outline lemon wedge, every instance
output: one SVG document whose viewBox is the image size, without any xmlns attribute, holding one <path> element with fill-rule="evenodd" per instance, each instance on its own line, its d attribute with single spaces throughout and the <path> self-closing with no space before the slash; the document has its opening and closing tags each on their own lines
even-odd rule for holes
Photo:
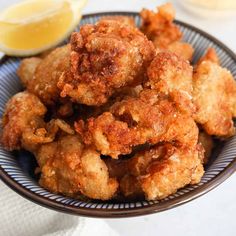
<svg viewBox="0 0 236 236">
<path fill-rule="evenodd" d="M 0 14 L 0 51 L 1 51 L 8 55 L 19 56 L 24 56 L 33 55 L 48 49 L 58 44 L 70 34 L 79 22 L 81 18 L 81 11 L 88 0 L 26 0 L 10 7 L 1 13 Z"/>
</svg>

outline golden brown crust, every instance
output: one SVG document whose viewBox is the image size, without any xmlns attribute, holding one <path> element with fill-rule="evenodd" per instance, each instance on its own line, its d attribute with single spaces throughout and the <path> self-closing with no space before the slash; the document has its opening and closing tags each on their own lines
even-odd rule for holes
<svg viewBox="0 0 236 236">
<path fill-rule="evenodd" d="M 27 88 L 29 84 L 33 78 L 35 71 L 38 65 L 41 63 L 42 59 L 37 57 L 30 57 L 32 58 L 27 58 L 22 60 L 19 67 L 17 71 L 17 75 L 18 75 L 23 85 Z"/>
<path fill-rule="evenodd" d="M 63 71 L 67 70 L 69 67 L 69 56 L 70 50 L 68 45 L 61 47 L 55 49 L 51 52 L 44 58 L 41 61 L 35 70 L 34 75 L 28 83 L 26 87 L 27 90 L 32 93 L 39 97 L 45 105 L 52 105 L 58 101 L 60 92 L 57 86 L 58 81 Z"/>
<path fill-rule="evenodd" d="M 132 182 L 138 184 L 138 183 L 146 197 L 147 200 L 151 200 L 162 199 L 174 193 L 179 189 L 189 184 L 195 184 L 199 182 L 204 172 L 200 157 L 199 156 L 199 151 L 197 145 L 195 148 L 181 147 L 176 147 L 170 144 L 166 143 L 167 144 L 154 146 L 150 150 L 138 153 L 132 158 L 129 164 L 130 171 L 133 177 L 125 177 L 124 181 L 126 185 L 124 186 L 132 186 Z M 123 187 L 122 189 L 124 196 L 139 194 L 140 196 L 140 191 L 138 187 L 133 188 L 129 187 Z"/>
<path fill-rule="evenodd" d="M 175 25 L 173 21 L 175 17 L 175 11 L 171 3 L 166 3 L 157 8 L 157 12 L 151 11 L 146 9 L 142 10 L 140 14 L 142 19 L 141 31 L 153 42 L 158 51 L 168 51 L 172 52 L 176 54 L 183 59 L 191 61 L 194 52 L 194 48 L 189 44 L 185 42 L 180 41 L 182 37 L 182 33 L 177 25 Z"/>
<path fill-rule="evenodd" d="M 56 142 L 44 145 L 39 150 L 36 157 L 40 166 L 41 172 L 40 184 L 51 191 L 77 197 L 82 193 L 82 194 L 93 199 L 97 199 L 106 200 L 112 198 L 118 187 L 117 181 L 113 178 L 109 178 L 108 170 L 105 163 L 101 159 L 99 154 L 92 148 L 86 147 L 86 149 L 77 135 L 68 135 L 61 138 Z"/>
<path fill-rule="evenodd" d="M 148 68 L 147 72 L 149 80 L 148 83 L 152 89 L 155 89 L 159 92 L 167 94 L 170 92 L 177 90 L 177 92 L 183 92 L 191 101 L 192 93 L 192 72 L 193 70 L 191 66 L 188 61 L 182 59 L 174 53 L 168 52 L 159 52 L 153 60 Z"/>
<path fill-rule="evenodd" d="M 176 54 L 185 60 L 191 61 L 193 56 L 194 50 L 194 49 L 191 44 L 179 41 L 176 41 L 168 45 L 167 50 Z"/>
<path fill-rule="evenodd" d="M 72 49 L 71 56 L 71 71 L 64 74 L 60 79 L 58 86 L 62 90 L 61 95 L 63 97 L 67 96 L 71 97 L 73 101 L 89 105 L 101 105 L 107 102 L 108 99 L 118 88 L 126 86 L 130 84 L 140 83 L 140 80 L 143 80 L 143 76 L 146 67 L 150 62 L 154 55 L 154 48 L 152 44 L 138 29 L 125 24 L 120 23 L 119 21 L 106 20 L 102 20 L 94 25 L 86 25 L 82 26 L 79 33 L 76 32 L 71 35 L 71 45 Z"/>
<path fill-rule="evenodd" d="M 99 151 L 104 155 L 109 155 L 114 158 L 116 158 L 121 154 L 127 154 L 131 152 L 133 147 L 147 142 L 153 144 L 164 141 L 173 141 L 178 142 L 184 145 L 194 145 L 197 143 L 198 129 L 192 117 L 181 108 L 178 103 L 180 101 L 174 101 L 175 96 L 159 97 L 155 90 L 147 90 L 142 91 L 139 98 L 128 98 L 120 102 L 115 103 L 111 108 L 109 112 L 104 113 L 96 118 L 90 118 L 84 127 L 76 127 L 76 130 L 83 135 L 84 142 L 88 144 L 94 144 Z M 80 132 L 85 128 L 85 132 Z M 181 126 L 184 122 L 185 126 Z"/>
<path fill-rule="evenodd" d="M 230 72 L 226 69 L 222 68 L 218 65 L 210 61 L 204 61 L 197 66 L 193 78 L 193 97 L 195 105 L 197 110 L 195 118 L 196 122 L 202 125 L 204 129 L 209 135 L 213 135 L 221 137 L 227 137 L 232 136 L 235 132 L 235 130 L 232 118 L 235 114 L 234 112 L 235 110 L 236 84 Z"/>
<path fill-rule="evenodd" d="M 3 145 L 7 150 L 11 150 L 20 149 L 22 144 L 22 140 L 23 134 L 30 133 L 36 133 L 38 128 L 44 128 L 44 122 L 42 118 L 45 114 L 47 110 L 46 108 L 36 96 L 27 92 L 20 92 L 15 95 L 10 99 L 6 105 L 2 121 L 3 130 L 1 138 L 1 141 Z M 43 138 L 42 129 L 38 136 Z"/>
<path fill-rule="evenodd" d="M 168 45 L 172 43 L 181 39 L 182 35 L 181 31 L 179 29 L 173 22 L 175 15 L 175 11 L 171 3 L 166 3 L 156 9 L 158 9 L 157 13 L 146 9 L 142 10 L 140 14 L 142 19 L 141 31 L 152 41 L 157 48 L 163 49 L 167 49 Z"/>
<path fill-rule="evenodd" d="M 12 151 L 13 150 L 17 150 L 23 148 L 32 152 L 34 152 L 38 149 L 41 144 L 46 143 L 52 142 L 60 129 L 65 133 L 73 134 L 74 130 L 64 121 L 59 119 L 53 119 L 47 123 L 44 120 L 44 115 L 46 114 L 47 110 L 43 104 L 35 95 L 25 91 L 16 94 L 10 99 L 6 105 L 2 121 L 3 131 L 1 135 L 1 142 L 5 149 Z"/>
</svg>

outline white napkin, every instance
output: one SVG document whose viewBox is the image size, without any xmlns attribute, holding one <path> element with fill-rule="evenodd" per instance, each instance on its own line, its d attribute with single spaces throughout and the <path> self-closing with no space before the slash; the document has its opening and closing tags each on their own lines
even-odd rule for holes
<svg viewBox="0 0 236 236">
<path fill-rule="evenodd" d="M 84 217 L 74 216 L 62 213 L 57 212 L 40 206 L 25 199 L 10 189 L 0 180 L 0 235 L 11 236 L 81 236 L 101 236 L 105 236 L 107 235 L 112 236 L 116 236 L 118 235 L 115 231 L 111 229 L 105 221 L 101 219 L 88 218 Z"/>
</svg>

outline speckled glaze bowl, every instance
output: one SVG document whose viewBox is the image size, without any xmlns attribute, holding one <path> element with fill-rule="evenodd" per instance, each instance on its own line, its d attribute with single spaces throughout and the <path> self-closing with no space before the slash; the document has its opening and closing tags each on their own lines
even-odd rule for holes
<svg viewBox="0 0 236 236">
<path fill-rule="evenodd" d="M 208 165 L 206 166 L 205 173 L 200 183 L 195 185 L 183 188 L 174 194 L 160 201 L 141 201 L 121 203 L 112 201 L 79 200 L 52 193 L 39 186 L 36 176 L 34 174 L 34 170 L 37 164 L 33 156 L 27 152 L 23 151 L 19 152 L 9 152 L 0 147 L 0 177 L 9 187 L 24 197 L 36 203 L 48 208 L 71 214 L 95 217 L 119 218 L 143 215 L 159 212 L 181 205 L 198 197 L 206 193 L 214 188 L 228 178 L 236 169 L 236 135 L 224 143 L 218 142 Z M 196 28 L 180 21 L 176 21 L 184 35 L 184 40 L 194 46 L 195 52 L 193 62 L 196 62 L 208 47 L 214 47 L 216 50 L 223 66 L 229 69 L 236 79 L 236 55 L 215 38 Z M 0 67 L 0 116 L 2 116 L 5 105 L 9 98 L 22 89 L 20 82 L 16 74 L 16 70 L 20 62 L 20 58 L 12 57 L 5 57 L 1 60 Z M 139 26 L 140 20 L 138 13 L 129 12 L 111 12 L 103 13 L 84 15 L 76 30 L 79 30 L 80 25 L 90 23 L 94 23 L 101 17 L 107 15 L 124 15 L 133 17 Z"/>
</svg>

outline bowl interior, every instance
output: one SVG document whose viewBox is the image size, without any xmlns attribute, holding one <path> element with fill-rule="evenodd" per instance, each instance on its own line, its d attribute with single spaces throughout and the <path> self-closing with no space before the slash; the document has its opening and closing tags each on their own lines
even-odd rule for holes
<svg viewBox="0 0 236 236">
<path fill-rule="evenodd" d="M 218 142 L 209 163 L 205 169 L 205 173 L 200 183 L 192 186 L 188 186 L 180 190 L 174 194 L 160 201 L 143 201 L 127 202 L 105 201 L 107 202 L 79 199 L 74 199 L 51 193 L 39 186 L 37 182 L 38 178 L 33 172 L 37 164 L 33 155 L 26 151 L 14 152 L 7 152 L 0 146 L 0 176 L 9 186 L 22 195 L 42 205 L 58 210 L 70 213 L 89 216 L 104 217 L 121 217 L 126 216 L 141 215 L 155 212 L 165 210 L 184 203 L 203 194 L 219 184 L 232 173 L 236 168 L 236 163 L 235 159 L 236 153 L 236 138 L 235 136 L 224 142 Z M 208 47 L 214 47 L 216 50 L 221 61 L 222 66 L 230 70 L 236 79 L 236 61 L 235 56 L 230 50 L 217 40 L 205 33 L 193 27 L 181 22 L 176 21 L 184 35 L 184 41 L 192 44 L 195 49 L 193 63 L 195 63 Z M 5 57 L 0 64 L 0 117 L 2 116 L 6 101 L 16 93 L 23 89 L 16 74 L 16 70 L 20 62 L 20 58 L 12 57 Z M 121 13 L 105 13 L 85 15 L 76 30 L 79 30 L 80 25 L 88 23 L 95 23 L 101 16 L 108 15 L 126 15 L 134 17 L 137 25 L 140 25 L 140 19 L 137 13 Z"/>
</svg>

